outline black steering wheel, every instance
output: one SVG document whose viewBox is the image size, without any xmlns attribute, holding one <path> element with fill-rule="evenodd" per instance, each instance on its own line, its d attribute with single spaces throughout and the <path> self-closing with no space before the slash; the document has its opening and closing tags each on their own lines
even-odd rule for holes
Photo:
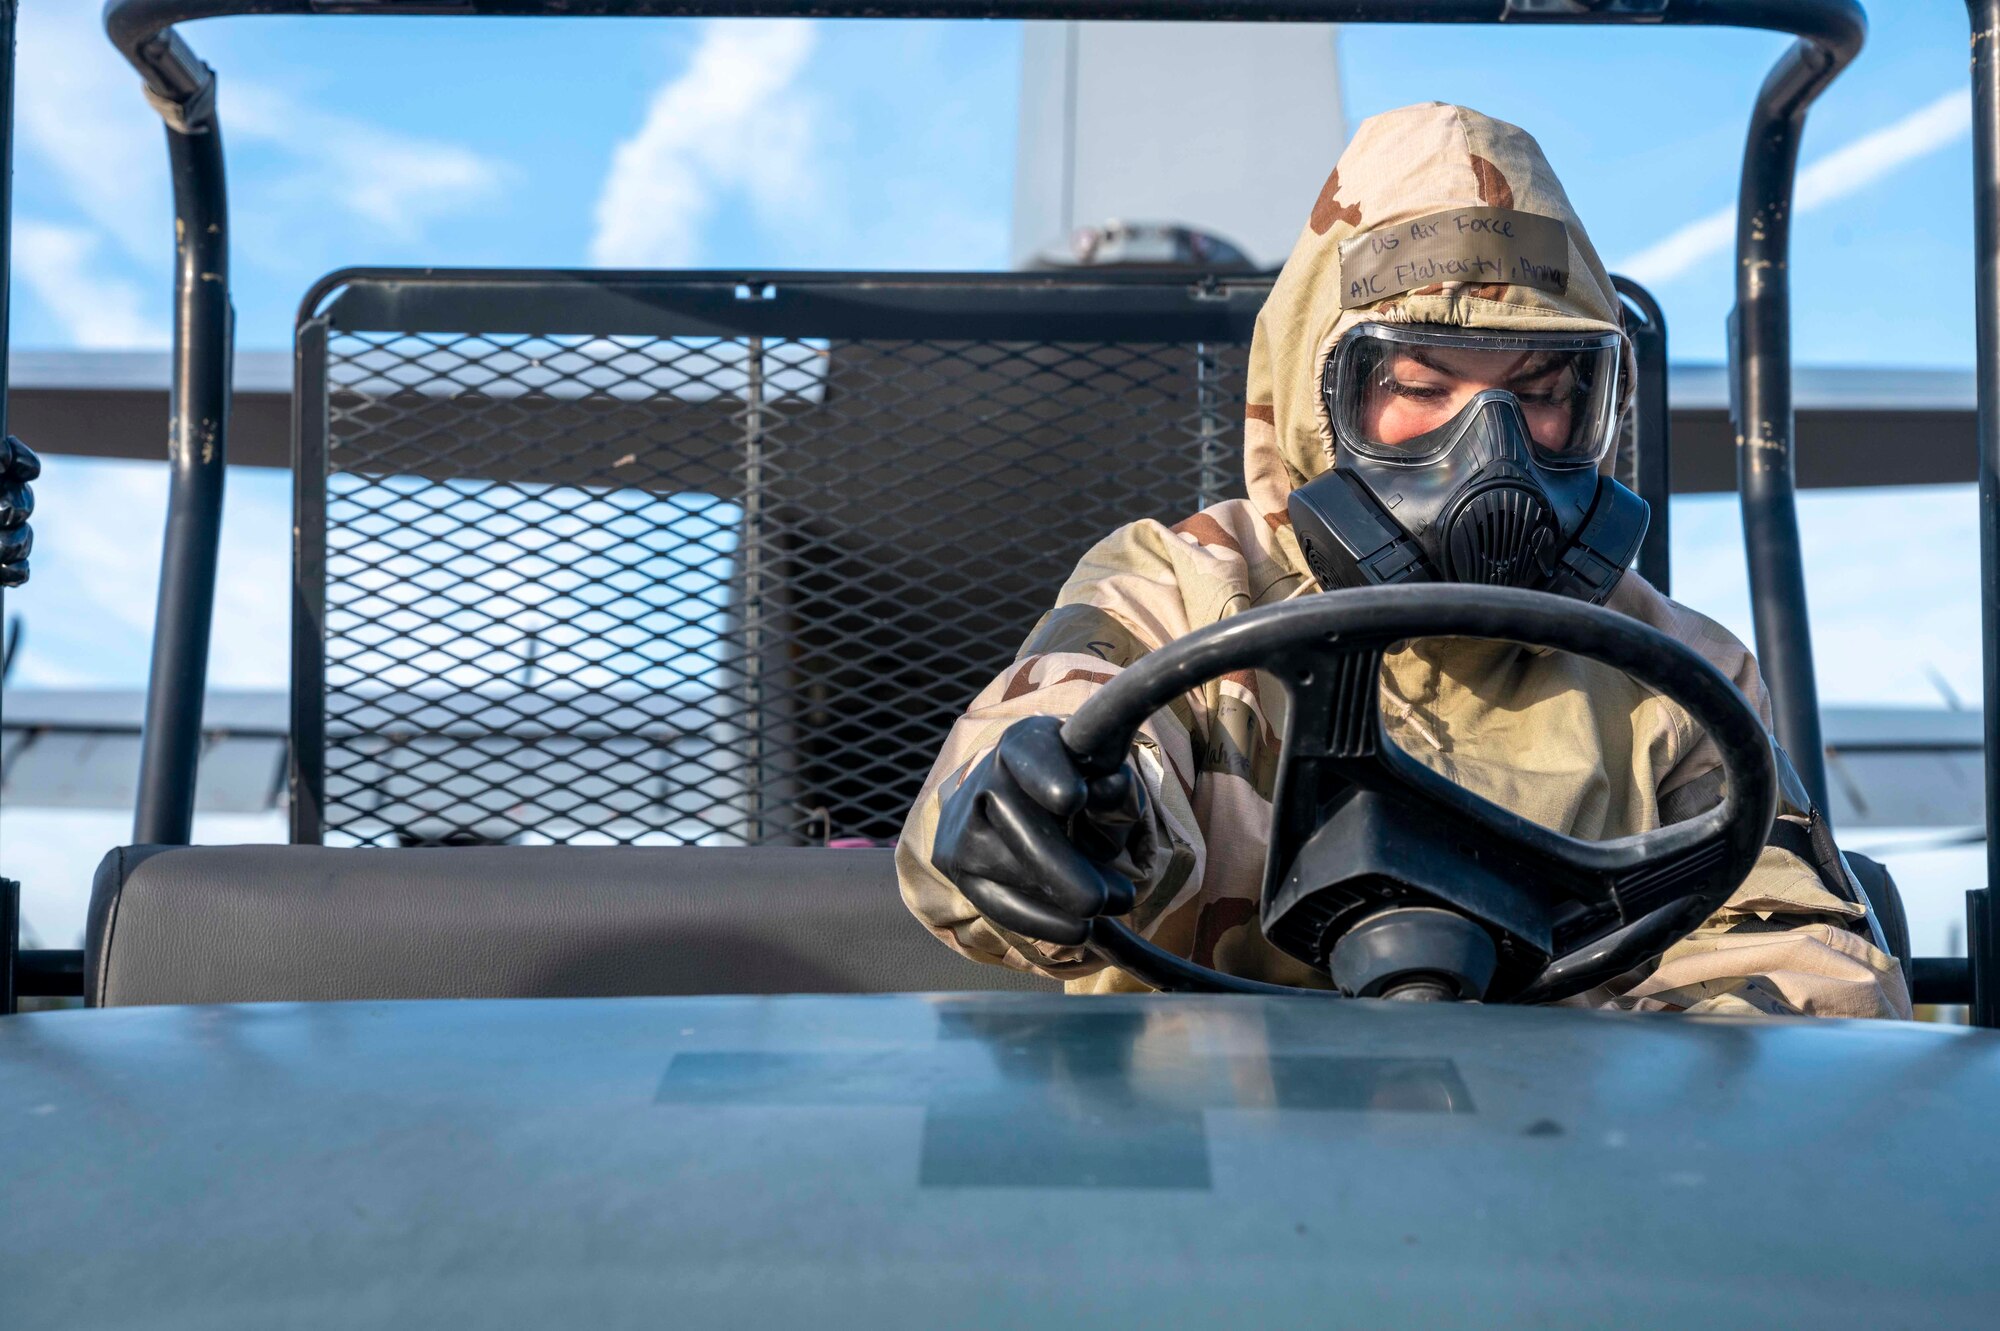
<svg viewBox="0 0 2000 1331">
<path fill-rule="evenodd" d="M 1340 963 L 1355 973 L 1392 974 L 1409 947 L 1466 951 L 1479 991 L 1421 995 L 1541 1003 L 1578 993 L 1657 956 L 1704 921 L 1747 876 L 1766 844 L 1776 807 L 1776 775 L 1769 736 L 1736 687 L 1691 648 L 1628 616 L 1549 593 L 1460 584 L 1344 589 L 1242 613 L 1147 654 L 1103 687 L 1061 728 L 1063 741 L 1089 776 L 1110 774 L 1127 760 L 1140 724 L 1177 697 L 1229 671 L 1261 670 L 1289 694 L 1261 909 L 1267 939 L 1341 980 Z M 1490 639 L 1555 649 L 1617 667 L 1685 709 L 1720 750 L 1725 782 L 1720 804 L 1689 820 L 1635 836 L 1592 843 L 1545 828 L 1447 780 L 1395 745 L 1383 729 L 1379 705 L 1382 658 L 1396 643 L 1442 637 Z M 1231 976 L 1166 952 L 1111 917 L 1092 922 L 1091 945 L 1102 957 L 1160 989 L 1217 992 L 1313 992 Z M 1371 926 L 1394 915 L 1404 928 L 1385 930 Z"/>
</svg>

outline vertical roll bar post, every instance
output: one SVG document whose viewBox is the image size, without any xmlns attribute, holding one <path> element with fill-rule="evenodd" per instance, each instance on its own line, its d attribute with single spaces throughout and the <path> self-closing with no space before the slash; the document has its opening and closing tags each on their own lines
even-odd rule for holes
<svg viewBox="0 0 2000 1331">
<path fill-rule="evenodd" d="M 1972 982 L 1972 1018 L 1977 1025 L 2000 1027 L 2000 928 L 1996 928 L 1995 891 L 2000 881 L 2000 775 L 2000 48 L 2000 0 L 1968 0 L 1971 37 L 1976 275 L 1976 355 L 1978 470 L 1986 852 L 1985 887 L 1967 894 L 1967 940 Z"/>
<path fill-rule="evenodd" d="M 233 355 L 233 318 L 229 286 L 225 163 L 215 100 L 216 77 L 171 30 L 150 40 L 148 53 L 159 78 L 146 91 L 165 122 L 175 215 L 176 261 L 169 440 L 169 492 L 133 836 L 136 844 L 186 844 L 191 837 L 222 512 Z"/>
<path fill-rule="evenodd" d="M 0 438 L 6 435 L 9 380 L 10 322 L 12 134 L 14 98 L 15 46 L 18 0 L 0 0 Z M 16 961 L 20 942 L 19 885 L 0 874 L 0 1016 L 14 1013 L 17 1003 Z M 0 638 L 4 638 L 4 590 L 0 590 Z M 0 682 L 7 672 L 0 669 Z"/>
<path fill-rule="evenodd" d="M 1731 403 L 1736 442 L 1738 480 L 1758 658 L 1769 688 L 1778 735 L 1817 806 L 1826 808 L 1825 767 L 1795 493 L 1795 431 L 1791 377 L 1789 242 L 1796 163 L 1807 109 L 1840 68 L 1824 49 L 1800 41 L 1781 58 L 1760 89 L 1744 155 L 1737 216 L 1736 305 L 1731 317 Z"/>
</svg>

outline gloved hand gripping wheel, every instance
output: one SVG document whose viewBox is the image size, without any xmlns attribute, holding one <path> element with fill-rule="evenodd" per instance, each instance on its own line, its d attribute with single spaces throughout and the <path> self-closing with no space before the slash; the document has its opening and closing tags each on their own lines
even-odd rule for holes
<svg viewBox="0 0 2000 1331">
<path fill-rule="evenodd" d="M 1707 918 L 1750 873 L 1766 842 L 1777 804 L 1770 738 L 1737 689 L 1693 650 L 1630 617 L 1546 593 L 1466 585 L 1348 589 L 1247 612 L 1173 642 L 1121 672 L 1062 726 L 1062 739 L 1086 774 L 1110 774 L 1124 764 L 1142 721 L 1183 693 L 1227 672 L 1256 668 L 1290 695 L 1261 904 L 1262 927 L 1272 943 L 1328 973 L 1348 995 L 1547 1002 L 1581 992 L 1663 952 Z M 1617 667 L 1684 707 L 1720 749 L 1726 781 L 1722 803 L 1693 819 L 1640 835 L 1592 843 L 1549 830 L 1452 783 L 1398 748 L 1383 731 L 1379 708 L 1382 656 L 1397 643 L 1438 636 L 1495 639 L 1557 649 Z M 1225 975 L 1163 951 L 1107 915 L 1091 921 L 1091 945 L 1110 961 L 1161 989 L 1254 992 L 1290 989 Z"/>
<path fill-rule="evenodd" d="M 12 435 L 0 440 L 0 588 L 19 587 L 27 581 L 29 574 L 29 558 L 33 543 L 33 531 L 28 522 L 34 511 L 34 494 L 30 483 L 39 477 L 41 470 L 40 460 L 30 448 Z"/>
</svg>

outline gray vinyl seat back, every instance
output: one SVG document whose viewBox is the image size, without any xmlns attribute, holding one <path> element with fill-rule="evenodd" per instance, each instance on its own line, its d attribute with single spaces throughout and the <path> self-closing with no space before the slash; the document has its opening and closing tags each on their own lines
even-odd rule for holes
<svg viewBox="0 0 2000 1331">
<path fill-rule="evenodd" d="M 890 851 L 795 848 L 572 847 L 477 847 L 395 850 L 293 846 L 141 847 L 116 849 L 102 862 L 94 884 L 86 943 L 86 1000 L 97 1006 L 470 997 L 571 997 L 730 993 L 829 993 L 1056 988 L 1051 981 L 965 960 L 920 927 L 901 902 Z"/>
</svg>

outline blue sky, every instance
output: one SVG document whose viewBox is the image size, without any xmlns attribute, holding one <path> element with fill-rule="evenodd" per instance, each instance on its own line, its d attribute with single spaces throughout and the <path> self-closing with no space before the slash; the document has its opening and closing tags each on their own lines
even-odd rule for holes
<svg viewBox="0 0 2000 1331">
<path fill-rule="evenodd" d="M 1544 146 L 1601 254 L 1616 269 L 1693 221 L 1733 207 L 1747 119 L 1756 89 L 1786 41 L 1770 35 L 1698 29 L 1422 29 L 1422 60 L 1398 59 L 1417 30 L 1352 28 L 1343 31 L 1343 68 L 1351 117 L 1433 97 L 1461 101 L 1529 128 Z M 1801 211 L 1795 225 L 1793 260 L 1795 355 L 1800 363 L 1970 365 L 1973 352 L 1970 108 L 1954 117 L 1958 130 L 1933 151 L 1910 157 L 1855 193 Z M 1862 55 L 1812 109 L 1803 146 L 1802 169 L 1967 88 L 1967 23 L 1960 0 L 1895 0 L 1870 6 L 1874 24 Z M 1718 251 L 1666 282 L 1646 276 L 1665 306 L 1676 359 L 1720 361 L 1733 280 L 1728 252 Z"/>
<path fill-rule="evenodd" d="M 194 25 L 188 35 L 218 70 L 230 158 L 240 348 L 285 347 L 298 297 L 323 272 L 347 264 L 921 267 L 1005 266 L 1022 28 L 1012 23 L 553 21 L 344 18 L 230 20 Z M 1729 219 L 1749 102 L 1783 38 L 1712 30 L 1345 27 L 1340 58 L 1348 119 L 1431 97 L 1463 100 L 1536 132 L 1610 262 L 1652 271 L 1682 360 L 1717 360 L 1731 291 L 1727 249 L 1699 244 L 1701 228 Z M 1794 261 L 1798 359 L 1818 363 L 1964 365 L 1971 363 L 1970 223 L 1963 8 L 1953 0 L 1904 0 L 1810 120 Z M 165 342 L 171 229 L 159 124 L 100 32 L 95 0 L 38 0 L 22 14 L 15 321 L 16 346 L 117 346 Z M 1810 496 L 1803 510 L 1820 661 L 1829 699 L 1929 702 L 1933 668 L 1967 697 L 1978 693 L 1974 511 L 1969 491 Z M 9 602 L 29 617 L 21 683 L 137 683 L 143 676 L 164 481 L 157 467 L 59 461 L 44 483 L 37 582 Z M 266 688 L 284 681 L 286 479 L 239 469 L 230 488 L 213 682 Z M 1678 504 L 1683 597 L 1750 637 L 1733 504 L 1721 497 Z M 1883 590 L 1903 587 L 1906 652 L 1873 652 Z M 1890 538 L 1915 524 L 1926 533 L 1922 571 L 1903 567 L 1917 547 Z M 1271 92 L 1272 133 L 1315 133 L 1286 121 L 1283 90 Z M 113 530 L 63 519 L 107 510 L 130 515 Z"/>
<path fill-rule="evenodd" d="M 574 21 L 341 18 L 220 20 L 191 26 L 190 40 L 220 70 L 236 229 L 235 282 L 243 348 L 284 347 L 298 297 L 325 270 L 356 263 L 757 265 L 779 267 L 990 267 L 1005 264 L 1021 29 L 1012 23 Z M 1393 27 L 1342 30 L 1344 96 L 1350 119 L 1429 97 L 1462 101 L 1529 127 L 1543 142 L 1606 258 L 1615 265 L 1731 205 L 1750 98 L 1783 39 L 1719 30 Z M 125 345 L 165 339 L 171 233 L 159 125 L 99 32 L 96 0 L 38 0 L 22 16 L 15 337 L 19 346 Z M 1960 365 L 1971 362 L 1969 138 L 1957 127 L 1931 137 L 1854 191 L 1802 210 L 1795 244 L 1798 358 L 1807 362 Z M 1804 151 L 1807 167 L 1965 88 L 1965 10 L 1956 0 L 1896 0 L 1893 21 L 1881 5 L 1867 51 L 1813 112 Z M 1658 283 L 1682 360 L 1718 360 L 1730 289 L 1728 256 L 1716 251 Z M 1271 94 L 1273 125 L 1285 133 L 1283 90 Z"/>
<path fill-rule="evenodd" d="M 642 21 L 547 21 L 241 19 L 193 26 L 190 39 L 219 71 L 235 230 L 234 279 L 242 348 L 287 346 L 298 298 L 321 273 L 344 265 L 429 263 L 583 266 L 594 262 L 799 267 L 985 267 L 1005 264 L 1019 43 L 1018 25 L 852 23 L 728 25 Z M 160 129 L 131 74 L 100 37 L 92 0 L 46 0 L 23 15 L 21 121 L 17 158 L 17 346 L 126 345 L 140 336 L 164 339 L 172 237 Z M 30 269 L 38 226 L 85 245 L 90 278 L 134 317 L 118 320 Z M 601 216 L 620 179 L 661 176 L 673 197 L 639 196 L 622 226 Z M 645 140 L 649 109 L 664 97 L 693 142 Z"/>
<path fill-rule="evenodd" d="M 188 36 L 218 70 L 230 162 L 240 348 L 285 347 L 299 295 L 325 271 L 349 264 L 887 267 L 1004 267 L 1007 257 L 1022 27 L 1008 23 L 553 21 L 346 18 L 229 20 L 193 25 Z M 1460 99 L 1536 132 L 1610 263 L 1647 271 L 1666 307 L 1678 360 L 1718 360 L 1731 293 L 1728 251 L 1700 237 L 1726 232 L 1751 97 L 1784 38 L 1713 30 L 1389 26 L 1343 28 L 1340 65 L 1349 120 L 1425 98 Z M 1973 353 L 1964 9 L 1954 0 L 1902 0 L 1810 120 L 1794 256 L 1797 359 L 1813 363 L 1969 365 Z M 15 345 L 41 347 L 164 344 L 171 229 L 159 123 L 101 34 L 95 0 L 39 0 L 22 13 L 17 159 Z M 1809 496 L 1803 510 L 1821 672 L 1830 700 L 1930 702 L 1933 669 L 1968 698 L 1978 693 L 1974 508 L 1969 490 Z M 19 682 L 136 684 L 143 676 L 164 481 L 156 465 L 57 462 L 44 484 L 36 583 L 9 601 L 29 618 Z M 284 681 L 286 478 L 240 470 L 231 483 L 214 656 L 216 684 L 271 687 Z M 1722 497 L 1677 504 L 1682 596 L 1750 637 L 1733 504 Z M 1898 591 L 1905 651 L 1876 651 L 1884 594 Z M 1324 132 L 1286 119 L 1284 89 L 1268 90 L 1273 134 Z M 64 519 L 108 510 L 130 518 L 114 528 Z"/>
</svg>

